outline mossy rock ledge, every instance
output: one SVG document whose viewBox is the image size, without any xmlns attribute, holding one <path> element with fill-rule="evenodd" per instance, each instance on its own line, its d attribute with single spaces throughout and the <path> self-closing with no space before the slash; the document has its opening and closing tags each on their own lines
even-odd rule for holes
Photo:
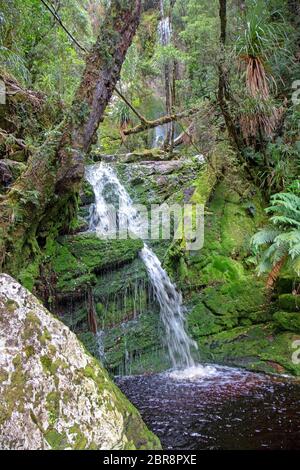
<svg viewBox="0 0 300 470">
<path fill-rule="evenodd" d="M 1 399 L 0 410 L 0 449 L 7 449 L 129 449 L 160 449 L 159 440 L 147 429 L 138 412 L 113 383 L 107 373 L 95 359 L 89 355 L 74 334 L 65 326 L 51 315 L 34 296 L 8 275 L 2 274 L 0 278 L 0 338 L 1 344 L 0 373 L 1 377 L 0 386 Z"/>
</svg>

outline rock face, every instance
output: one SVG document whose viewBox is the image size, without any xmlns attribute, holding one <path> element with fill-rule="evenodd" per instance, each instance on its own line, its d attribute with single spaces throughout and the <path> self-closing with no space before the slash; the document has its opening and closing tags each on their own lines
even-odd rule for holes
<svg viewBox="0 0 300 470">
<path fill-rule="evenodd" d="M 106 372 L 95 359 L 90 356 L 72 332 L 49 313 L 35 297 L 8 275 L 2 273 L 0 280 L 0 389 L 1 396 L 0 413 L 0 449 L 160 449 L 159 441 L 146 427 L 137 411 L 112 382 Z"/>
<path fill-rule="evenodd" d="M 181 291 L 187 311 L 187 325 L 190 335 L 197 341 L 199 348 L 199 361 L 238 366 L 257 371 L 282 373 L 300 376 L 300 365 L 293 362 L 294 345 L 300 338 L 300 296 L 292 293 L 298 284 L 287 272 L 280 280 L 274 301 L 270 304 L 266 296 L 264 279 L 257 277 L 250 242 L 252 235 L 267 222 L 261 193 L 243 174 L 232 168 L 217 178 L 216 171 L 205 165 L 198 156 L 185 156 L 171 161 L 140 160 L 129 163 L 115 161 L 111 163 L 134 202 L 146 205 L 168 203 L 199 203 L 205 205 L 205 239 L 203 249 L 193 252 L 186 251 L 185 240 L 166 240 L 148 241 Z M 97 357 L 98 350 L 94 335 L 89 331 L 87 290 L 92 293 L 98 325 L 103 331 L 102 337 L 105 354 L 105 367 L 116 375 L 148 373 L 165 370 L 170 367 L 164 341 L 164 330 L 160 321 L 159 311 L 148 282 L 148 276 L 138 253 L 141 247 L 140 240 L 114 240 L 106 242 L 91 234 L 76 234 L 61 237 L 46 246 L 45 262 L 42 268 L 29 267 L 20 277 L 20 282 L 30 289 L 35 288 L 37 296 L 43 300 L 80 339 L 91 353 Z M 86 183 L 83 188 L 79 213 L 82 219 L 88 216 L 89 204 L 93 202 L 93 189 Z M 220 143 L 214 154 L 214 168 L 223 168 L 224 158 L 230 151 Z M 34 285 L 33 274 L 38 281 Z"/>
</svg>

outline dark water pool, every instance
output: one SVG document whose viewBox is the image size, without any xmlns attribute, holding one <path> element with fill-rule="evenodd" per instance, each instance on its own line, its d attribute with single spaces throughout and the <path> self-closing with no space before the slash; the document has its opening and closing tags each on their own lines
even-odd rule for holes
<svg viewBox="0 0 300 470">
<path fill-rule="evenodd" d="M 247 450 L 252 449 L 300 449 L 300 384 L 284 378 L 256 374 L 233 368 L 214 366 L 216 372 L 192 379 L 177 377 L 173 378 L 167 373 L 145 376 L 116 377 L 116 383 L 139 410 L 144 420 L 152 431 L 159 436 L 164 449 L 190 450 L 215 449 Z"/>
</svg>

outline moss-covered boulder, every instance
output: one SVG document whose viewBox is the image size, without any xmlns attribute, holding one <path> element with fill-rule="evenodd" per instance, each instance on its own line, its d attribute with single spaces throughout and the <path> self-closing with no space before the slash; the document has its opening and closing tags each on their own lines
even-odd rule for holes
<svg viewBox="0 0 300 470">
<path fill-rule="evenodd" d="M 293 355 L 295 351 L 295 342 L 300 340 L 300 334 L 296 332 L 278 332 L 278 328 L 274 322 L 267 322 L 249 326 L 240 326 L 213 334 L 199 338 L 198 341 L 200 355 L 203 361 L 226 364 L 233 366 L 244 367 L 250 370 L 269 373 L 290 374 L 300 377 L 300 365 L 293 361 Z"/>
<path fill-rule="evenodd" d="M 83 234 L 70 237 L 65 237 L 62 242 L 62 245 L 66 247 L 76 259 L 84 264 L 89 271 L 100 272 L 106 269 L 118 267 L 135 259 L 143 246 L 143 242 L 138 239 L 102 239 L 93 234 Z"/>
<path fill-rule="evenodd" d="M 36 298 L 8 275 L 2 274 L 0 278 L 0 337 L 1 345 L 0 368 L 1 383 L 0 426 L 0 449 L 160 449 L 159 441 L 146 427 L 137 411 L 112 382 L 106 372 L 95 359 L 85 352 L 84 348 L 73 333 L 45 309 Z"/>
</svg>

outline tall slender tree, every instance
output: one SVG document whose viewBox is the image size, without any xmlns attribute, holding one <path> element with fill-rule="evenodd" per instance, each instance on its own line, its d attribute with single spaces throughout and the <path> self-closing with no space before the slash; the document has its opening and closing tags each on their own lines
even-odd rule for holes
<svg viewBox="0 0 300 470">
<path fill-rule="evenodd" d="M 233 119 L 230 113 L 228 104 L 229 100 L 228 85 L 227 80 L 228 78 L 225 64 L 226 44 L 227 18 L 227 0 L 219 0 L 220 33 L 220 57 L 218 67 L 219 73 L 218 96 L 218 100 L 226 125 L 231 142 L 234 147 L 239 150 L 241 146 L 239 136 Z"/>
</svg>

